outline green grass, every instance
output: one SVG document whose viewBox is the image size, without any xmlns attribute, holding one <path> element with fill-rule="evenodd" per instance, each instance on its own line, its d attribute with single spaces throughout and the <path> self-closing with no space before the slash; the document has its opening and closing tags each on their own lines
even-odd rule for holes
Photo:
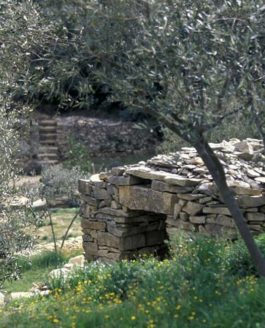
<svg viewBox="0 0 265 328">
<path fill-rule="evenodd" d="M 0 314 L 0 327 L 64 327 L 68 328 L 105 327 L 143 327 L 152 328 L 156 327 L 197 328 L 203 327 L 232 328 L 263 328 L 265 324 L 265 304 L 264 300 L 265 286 L 265 280 L 258 278 L 241 243 L 229 243 L 225 241 L 208 238 L 195 237 L 197 238 L 179 238 L 173 246 L 172 258 L 161 261 L 151 258 L 145 258 L 135 261 L 124 261 L 111 265 L 90 263 L 85 270 L 77 272 L 65 282 L 60 279 L 48 281 L 53 292 L 49 297 L 45 297 L 10 303 Z M 258 241 L 263 245 L 265 241 L 263 235 Z"/>
<path fill-rule="evenodd" d="M 57 240 L 61 240 L 63 237 L 72 219 L 76 215 L 77 209 L 75 208 L 57 208 L 52 210 L 51 214 L 52 214 L 53 221 L 55 234 Z M 46 220 L 38 227 L 37 234 L 39 237 L 39 243 L 44 244 L 51 242 L 53 242 L 53 238 L 51 232 L 51 228 L 50 223 L 47 217 Z M 81 226 L 80 222 L 81 218 L 78 216 L 75 221 L 70 230 L 70 236 L 73 237 L 81 236 Z M 60 241 L 59 244 L 60 246 Z"/>
<path fill-rule="evenodd" d="M 4 290 L 7 292 L 16 292 L 27 291 L 31 288 L 33 283 L 45 281 L 49 272 L 53 269 L 62 266 L 66 262 L 70 255 L 67 256 L 62 254 L 57 254 L 54 252 L 42 252 L 41 254 L 33 256 L 29 258 L 25 257 L 18 257 L 18 266 L 20 267 L 20 271 L 21 275 L 19 279 L 11 281 L 6 281 L 4 285 Z"/>
</svg>

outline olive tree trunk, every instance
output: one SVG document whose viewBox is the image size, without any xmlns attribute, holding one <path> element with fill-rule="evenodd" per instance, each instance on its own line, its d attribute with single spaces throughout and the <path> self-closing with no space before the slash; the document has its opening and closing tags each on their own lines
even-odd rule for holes
<svg viewBox="0 0 265 328">
<path fill-rule="evenodd" d="M 226 180 L 225 173 L 223 167 L 218 158 L 207 142 L 202 138 L 194 144 L 194 146 L 198 153 L 203 160 L 219 190 L 221 196 L 224 202 L 228 208 L 235 222 L 241 236 L 245 243 L 247 247 L 254 264 L 256 266 L 258 274 L 263 277 L 265 277 L 265 260 L 261 252 L 257 246 L 242 213 L 242 212 L 232 192 L 228 186 Z"/>
</svg>

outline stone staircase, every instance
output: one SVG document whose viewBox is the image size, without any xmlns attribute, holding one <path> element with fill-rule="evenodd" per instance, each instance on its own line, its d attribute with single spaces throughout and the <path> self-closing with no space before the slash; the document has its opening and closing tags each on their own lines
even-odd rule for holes
<svg viewBox="0 0 265 328">
<path fill-rule="evenodd" d="M 40 144 L 39 148 L 38 159 L 39 163 L 43 166 L 59 164 L 58 152 L 57 131 L 57 122 L 56 120 L 52 118 L 48 118 L 44 117 L 45 118 L 39 118 L 38 122 L 39 128 L 39 140 Z"/>
</svg>

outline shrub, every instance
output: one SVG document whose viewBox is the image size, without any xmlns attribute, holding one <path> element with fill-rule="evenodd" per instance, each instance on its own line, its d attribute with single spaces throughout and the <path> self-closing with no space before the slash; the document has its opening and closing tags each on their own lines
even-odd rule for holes
<svg viewBox="0 0 265 328">
<path fill-rule="evenodd" d="M 57 266 L 61 265 L 66 262 L 66 257 L 61 253 L 57 253 L 53 251 L 47 251 L 40 254 L 34 255 L 30 257 L 25 257 L 19 256 L 17 259 L 17 263 L 20 269 L 21 274 L 22 273 L 31 270 L 50 267 L 51 266 Z"/>
<path fill-rule="evenodd" d="M 41 181 L 42 182 L 41 186 L 40 191 L 41 196 L 48 200 L 53 200 L 58 197 L 67 197 L 69 200 L 69 205 L 76 206 L 79 204 L 79 199 L 77 190 L 78 186 L 78 179 L 88 177 L 88 174 L 81 171 L 79 167 L 74 167 L 70 169 L 65 168 L 61 165 L 56 165 L 54 166 L 47 167 L 43 169 Z"/>
<path fill-rule="evenodd" d="M 83 172 L 87 173 L 92 172 L 93 168 L 88 150 L 86 146 L 72 137 L 68 138 L 69 149 L 67 153 L 67 158 L 64 162 L 63 164 L 67 169 L 78 168 Z"/>
<path fill-rule="evenodd" d="M 21 192 L 16 186 L 17 177 L 16 174 L 15 161 L 18 145 L 18 135 L 15 127 L 18 120 L 16 113 L 12 112 L 8 113 L 9 106 L 8 99 L 3 99 L 0 93 L 0 127 L 1 133 L 0 156 L 0 288 L 6 279 L 17 278 L 18 268 L 15 254 L 32 246 L 34 239 L 29 232 L 33 230 L 38 220 L 38 215 L 31 215 L 27 204 L 22 204 L 20 200 L 23 197 L 28 196 L 28 203 L 31 203 L 31 196 Z"/>
<path fill-rule="evenodd" d="M 226 270 L 231 274 L 238 275 L 240 276 L 257 275 L 257 271 L 253 264 L 246 248 L 242 241 L 238 240 L 227 247 L 226 252 L 226 264 L 225 262 Z M 262 253 L 265 257 L 265 234 L 262 234 L 255 238 L 257 243 Z"/>
</svg>

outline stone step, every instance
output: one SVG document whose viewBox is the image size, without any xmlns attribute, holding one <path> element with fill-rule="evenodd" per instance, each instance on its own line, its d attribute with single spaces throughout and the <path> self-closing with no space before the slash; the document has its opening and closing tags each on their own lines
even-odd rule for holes
<svg viewBox="0 0 265 328">
<path fill-rule="evenodd" d="M 57 130 L 57 127 L 55 126 L 39 126 L 39 132 L 41 133 L 45 132 L 43 133 L 48 132 L 55 132 L 56 134 Z"/>
<path fill-rule="evenodd" d="M 57 126 L 57 121 L 55 120 L 39 120 L 38 122 L 39 126 Z"/>
<path fill-rule="evenodd" d="M 40 146 L 39 149 L 39 153 L 57 153 L 58 151 L 58 147 L 56 146 L 51 146 L 47 145 L 49 146 Z"/>
<path fill-rule="evenodd" d="M 39 163 L 43 166 L 55 165 L 59 163 L 58 160 L 40 160 Z"/>
<path fill-rule="evenodd" d="M 58 155 L 55 153 L 51 154 L 53 153 L 39 153 L 38 156 L 39 159 L 42 160 L 40 159 L 47 160 L 45 159 L 52 160 L 58 160 Z"/>
<path fill-rule="evenodd" d="M 40 145 L 43 146 L 49 145 L 50 146 L 55 146 L 57 144 L 57 140 L 54 138 L 47 138 L 40 140 Z"/>
<path fill-rule="evenodd" d="M 46 133 L 44 134 L 40 134 L 40 140 L 45 139 L 50 139 L 54 138 L 56 141 L 57 137 L 57 134 L 55 133 Z"/>
</svg>

